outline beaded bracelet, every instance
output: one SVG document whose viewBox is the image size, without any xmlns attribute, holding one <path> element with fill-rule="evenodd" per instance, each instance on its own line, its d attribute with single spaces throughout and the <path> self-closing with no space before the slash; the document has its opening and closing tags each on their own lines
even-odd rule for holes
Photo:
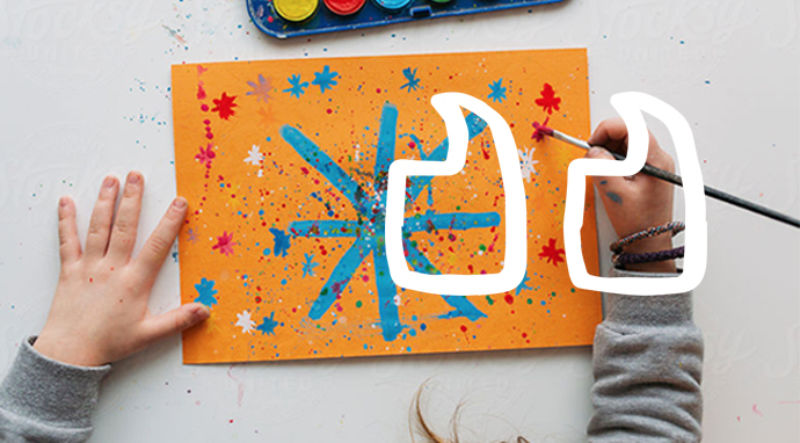
<svg viewBox="0 0 800 443">
<path fill-rule="evenodd" d="M 640 253 L 622 253 L 613 256 L 612 260 L 615 266 L 624 266 L 630 264 L 646 263 L 670 260 L 672 259 L 684 257 L 684 245 L 676 248 L 654 252 Z"/>
<path fill-rule="evenodd" d="M 618 240 L 610 245 L 610 250 L 616 254 L 620 254 L 625 246 L 627 246 L 639 240 L 671 231 L 673 236 L 684 230 L 685 226 L 684 222 L 674 221 L 662 225 L 649 228 L 635 233 Z"/>
</svg>

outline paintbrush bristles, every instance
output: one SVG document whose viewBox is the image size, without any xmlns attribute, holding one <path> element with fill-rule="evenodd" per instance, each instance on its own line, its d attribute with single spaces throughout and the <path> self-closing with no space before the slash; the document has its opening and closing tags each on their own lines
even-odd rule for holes
<svg viewBox="0 0 800 443">
<path fill-rule="evenodd" d="M 541 124 L 538 122 L 533 122 L 533 126 L 538 134 L 539 133 L 550 136 L 552 136 L 554 132 L 554 130 L 546 126 L 545 127 L 546 121 L 545 124 Z"/>
</svg>

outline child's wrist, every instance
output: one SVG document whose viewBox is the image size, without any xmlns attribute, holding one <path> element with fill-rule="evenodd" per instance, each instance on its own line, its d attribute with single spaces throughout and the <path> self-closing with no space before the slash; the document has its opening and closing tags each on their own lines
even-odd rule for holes
<svg viewBox="0 0 800 443">
<path fill-rule="evenodd" d="M 673 248 L 672 239 L 670 234 L 666 233 L 657 236 L 644 238 L 624 247 L 624 253 L 634 254 L 638 254 L 669 250 Z M 625 265 L 625 269 L 643 272 L 660 273 L 674 273 L 678 271 L 674 259 L 660 261 L 643 263 L 634 263 Z"/>
</svg>

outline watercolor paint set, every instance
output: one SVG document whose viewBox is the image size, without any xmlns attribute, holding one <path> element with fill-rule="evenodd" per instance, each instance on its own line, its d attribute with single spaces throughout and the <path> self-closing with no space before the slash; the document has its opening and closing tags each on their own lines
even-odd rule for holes
<svg viewBox="0 0 800 443">
<path fill-rule="evenodd" d="M 247 0 L 248 11 L 252 20 L 258 29 L 271 36 L 282 39 L 292 37 L 380 26 L 398 23 L 433 18 L 463 15 L 561 2 L 562 0 Z"/>
</svg>

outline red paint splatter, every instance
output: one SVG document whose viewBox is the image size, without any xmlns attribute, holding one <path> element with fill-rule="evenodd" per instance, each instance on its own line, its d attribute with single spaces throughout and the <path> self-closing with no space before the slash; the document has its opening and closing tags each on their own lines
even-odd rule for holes
<svg viewBox="0 0 800 443">
<path fill-rule="evenodd" d="M 219 99 L 212 99 L 215 107 L 210 110 L 213 112 L 218 112 L 220 118 L 227 120 L 231 116 L 235 115 L 235 111 L 231 109 L 239 105 L 234 103 L 236 96 L 227 96 L 224 91 Z"/>
<path fill-rule="evenodd" d="M 504 297 L 504 299 L 509 305 L 513 304 L 514 300 L 513 296 L 509 293 L 506 293 Z"/>
<path fill-rule="evenodd" d="M 555 96 L 555 92 L 553 88 L 549 83 L 545 83 L 541 92 L 541 98 L 535 100 L 535 103 L 543 108 L 548 114 L 552 114 L 553 110 L 558 111 L 561 98 Z"/>
<path fill-rule="evenodd" d="M 464 325 L 462 325 L 461 324 L 460 329 L 463 333 L 466 333 L 467 329 L 468 328 Z"/>
<path fill-rule="evenodd" d="M 754 403 L 752 406 L 752 411 L 756 414 L 762 417 L 763 417 L 763 413 L 759 410 L 757 404 Z"/>
<path fill-rule="evenodd" d="M 531 138 L 537 141 L 541 141 L 545 138 L 546 134 L 542 130 L 543 127 L 546 127 L 549 121 L 549 117 L 547 117 L 541 125 L 537 122 L 533 122 L 532 126 L 534 127 L 534 131 Z"/>
<path fill-rule="evenodd" d="M 215 158 L 215 154 L 213 150 L 213 146 L 210 142 L 205 149 L 201 145 L 199 148 L 200 152 L 194 156 L 195 160 L 196 160 L 210 168 L 212 160 Z"/>
<path fill-rule="evenodd" d="M 203 104 L 201 105 L 201 109 L 203 112 L 207 112 L 209 110 L 209 106 L 207 104 Z"/>
<path fill-rule="evenodd" d="M 539 258 L 547 258 L 548 263 L 552 262 L 556 268 L 559 262 L 563 262 L 565 260 L 562 256 L 565 252 L 565 250 L 561 248 L 556 248 L 556 238 L 549 238 L 548 245 L 544 245 L 541 252 L 539 254 Z"/>
<path fill-rule="evenodd" d="M 201 80 L 198 84 L 197 95 L 196 95 L 198 100 L 204 100 L 207 96 L 206 92 L 203 87 L 203 83 Z"/>
<path fill-rule="evenodd" d="M 256 296 L 255 299 L 256 304 L 261 303 L 262 299 L 260 296 Z"/>
<path fill-rule="evenodd" d="M 222 235 L 217 237 L 217 243 L 212 247 L 212 251 L 213 250 L 219 249 L 219 252 L 225 255 L 228 255 L 233 253 L 232 243 L 233 233 L 228 234 L 225 230 Z"/>
<path fill-rule="evenodd" d="M 490 151 L 481 146 L 481 149 L 483 157 L 485 160 L 489 160 L 490 158 Z"/>
<path fill-rule="evenodd" d="M 197 67 L 197 71 L 198 75 L 202 75 L 204 72 L 208 71 L 208 68 L 204 68 L 202 65 L 198 65 Z"/>
</svg>

